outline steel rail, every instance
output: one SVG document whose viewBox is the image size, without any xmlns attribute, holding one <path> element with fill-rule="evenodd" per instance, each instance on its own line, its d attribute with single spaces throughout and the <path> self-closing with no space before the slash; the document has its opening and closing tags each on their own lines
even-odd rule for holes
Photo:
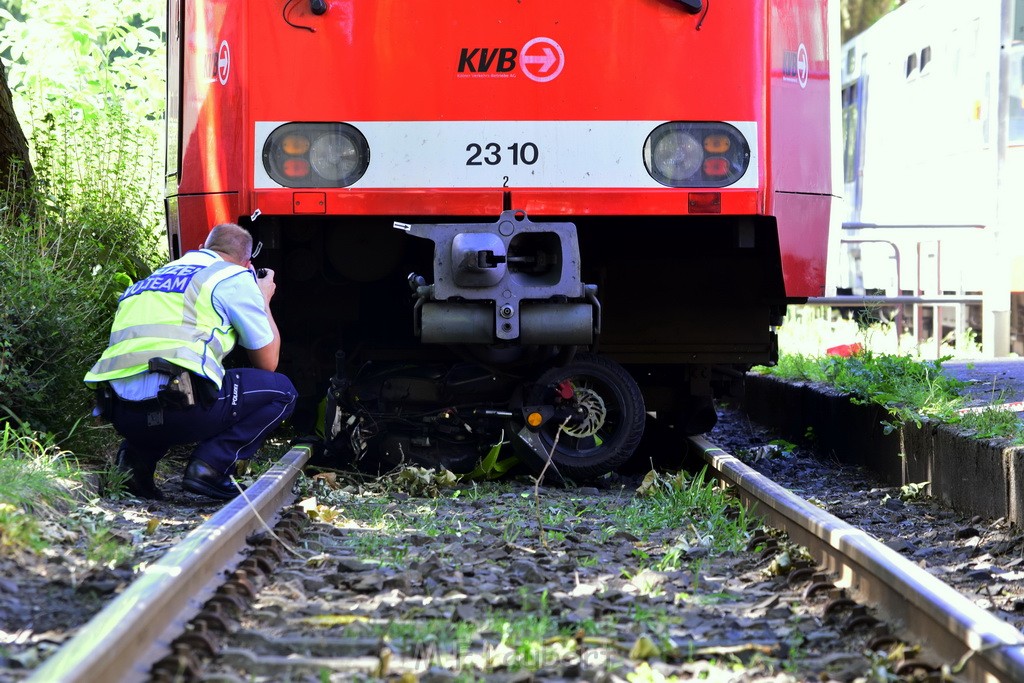
<svg viewBox="0 0 1024 683">
<path fill-rule="evenodd" d="M 1024 681 L 1024 634 L 975 604 L 950 586 L 867 534 L 800 498 L 749 467 L 702 437 L 696 436 L 689 439 L 702 452 L 704 461 L 738 489 L 742 500 L 771 526 L 785 531 L 793 541 L 805 547 L 826 569 L 839 577 L 836 585 L 848 588 L 861 600 L 876 606 L 891 620 L 899 623 L 925 647 L 944 658 L 965 662 L 958 676 L 971 681 Z"/>
<path fill-rule="evenodd" d="M 241 495 L 232 500 L 153 564 L 118 597 L 90 620 L 77 635 L 37 668 L 28 681 L 44 683 L 132 683 L 149 679 L 149 671 L 153 664 L 171 651 L 170 644 L 234 567 L 243 559 L 241 553 L 250 534 L 266 525 L 272 526 L 283 508 L 295 500 L 293 485 L 311 454 L 307 445 L 293 448 Z"/>
</svg>

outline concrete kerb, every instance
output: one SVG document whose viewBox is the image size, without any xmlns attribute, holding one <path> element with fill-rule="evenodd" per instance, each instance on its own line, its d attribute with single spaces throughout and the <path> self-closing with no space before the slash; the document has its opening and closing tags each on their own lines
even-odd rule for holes
<svg viewBox="0 0 1024 683">
<path fill-rule="evenodd" d="M 896 486 L 929 482 L 928 493 L 965 515 L 1007 519 L 1016 524 L 1024 524 L 1024 448 L 1008 446 L 1000 440 L 979 440 L 958 431 L 952 426 L 926 421 L 919 427 L 911 423 L 887 434 L 884 424 L 889 418 L 888 413 L 878 405 L 859 403 L 827 386 L 803 382 L 790 382 L 763 375 L 747 374 L 743 406 L 752 420 L 775 430 L 788 439 L 803 440 L 811 429 L 817 455 L 847 464 L 861 466 L 874 473 L 887 485 Z"/>
</svg>

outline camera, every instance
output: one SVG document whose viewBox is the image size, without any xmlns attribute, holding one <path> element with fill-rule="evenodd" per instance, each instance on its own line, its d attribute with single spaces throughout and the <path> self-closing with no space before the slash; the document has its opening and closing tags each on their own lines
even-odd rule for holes
<svg viewBox="0 0 1024 683">
<path fill-rule="evenodd" d="M 261 279 L 266 277 L 268 273 L 266 268 L 259 268 L 256 272 L 257 279 Z"/>
</svg>

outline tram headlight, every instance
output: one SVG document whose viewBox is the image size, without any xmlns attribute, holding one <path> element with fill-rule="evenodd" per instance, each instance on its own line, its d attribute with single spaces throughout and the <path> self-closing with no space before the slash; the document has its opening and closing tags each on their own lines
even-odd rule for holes
<svg viewBox="0 0 1024 683">
<path fill-rule="evenodd" d="M 280 126 L 269 135 L 263 149 L 263 164 L 268 174 L 273 180 L 286 187 L 345 187 L 354 183 L 362 177 L 369 165 L 369 149 L 365 138 L 360 131 L 353 126 L 343 123 L 288 123 Z"/>
<path fill-rule="evenodd" d="M 645 159 L 649 170 L 658 181 L 673 186 L 685 185 L 687 180 L 700 168 L 703 160 L 702 146 L 693 135 L 681 130 L 671 129 L 649 137 L 645 152 Z"/>
<path fill-rule="evenodd" d="M 746 171 L 750 157 L 749 146 L 740 132 L 732 125 L 720 122 L 677 122 L 664 123 L 654 129 L 645 142 L 643 150 L 645 168 L 657 182 L 670 187 L 724 187 L 737 181 Z"/>
<path fill-rule="evenodd" d="M 329 180 L 342 181 L 362 173 L 360 167 L 363 163 L 364 157 L 361 153 L 356 140 L 350 135 L 333 132 L 320 135 L 312 142 L 309 154 L 312 168 L 320 176 Z"/>
</svg>

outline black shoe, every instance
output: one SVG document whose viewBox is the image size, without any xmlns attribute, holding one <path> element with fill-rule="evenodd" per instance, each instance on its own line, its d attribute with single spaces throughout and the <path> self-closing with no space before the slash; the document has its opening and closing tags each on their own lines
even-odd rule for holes
<svg viewBox="0 0 1024 683">
<path fill-rule="evenodd" d="M 161 489 L 156 486 L 154 481 L 155 463 L 151 465 L 140 465 L 132 461 L 128 456 L 127 442 L 122 442 L 115 460 L 115 469 L 129 476 L 125 483 L 125 488 L 132 494 L 139 498 L 153 500 L 164 500 L 165 496 Z"/>
<path fill-rule="evenodd" d="M 192 459 L 185 470 L 182 485 L 184 490 L 197 494 L 220 500 L 230 500 L 238 495 L 239 490 L 228 475 L 219 472 L 201 460 Z"/>
</svg>

